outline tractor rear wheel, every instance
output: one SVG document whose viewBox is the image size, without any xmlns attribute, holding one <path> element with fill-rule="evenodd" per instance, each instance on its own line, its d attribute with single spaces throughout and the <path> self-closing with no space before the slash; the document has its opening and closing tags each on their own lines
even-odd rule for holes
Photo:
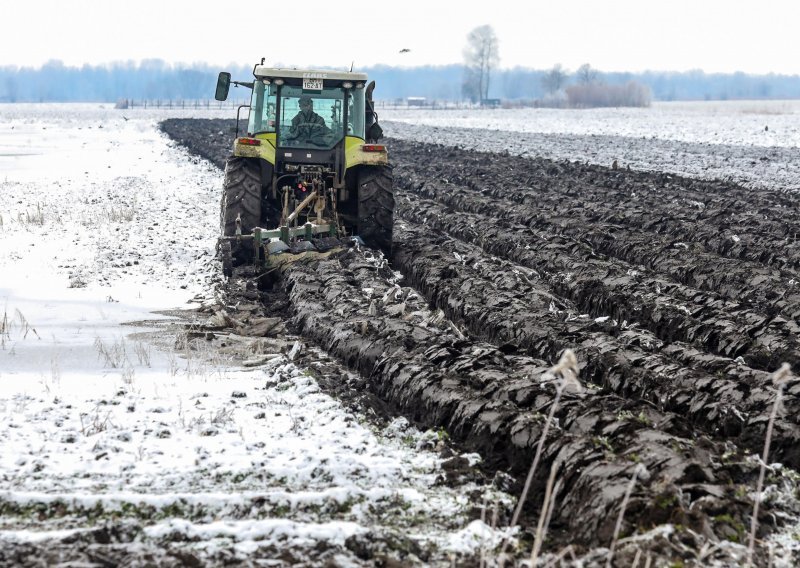
<svg viewBox="0 0 800 568">
<path fill-rule="evenodd" d="M 382 250 L 387 257 L 391 255 L 393 226 L 393 218 L 395 202 L 393 190 L 393 180 L 392 171 L 389 166 L 378 166 L 374 167 L 365 167 L 360 170 L 358 177 L 358 234 L 367 246 Z"/>
<path fill-rule="evenodd" d="M 224 186 L 221 204 L 221 231 L 223 236 L 235 236 L 237 228 L 237 218 L 241 218 L 241 235 L 250 235 L 253 228 L 260 226 L 262 202 L 261 193 L 261 177 L 260 166 L 257 159 L 245 158 L 232 156 L 227 159 L 225 173 Z M 233 264 L 238 265 L 252 258 L 253 251 L 251 241 L 243 241 L 237 246 L 233 245 Z"/>
</svg>

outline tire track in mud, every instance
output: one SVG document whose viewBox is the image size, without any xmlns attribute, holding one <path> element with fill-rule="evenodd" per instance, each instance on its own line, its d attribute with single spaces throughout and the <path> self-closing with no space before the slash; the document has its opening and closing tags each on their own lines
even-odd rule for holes
<svg viewBox="0 0 800 568">
<path fill-rule="evenodd" d="M 566 342 L 588 337 L 587 349 L 601 358 L 591 364 L 627 397 L 594 388 L 564 394 L 556 411 L 557 422 L 544 444 L 543 461 L 534 480 L 533 495 L 541 497 L 550 465 L 556 467 L 562 480 L 552 525 L 562 542 L 588 546 L 608 544 L 625 489 L 638 463 L 648 467 L 649 479 L 638 483 L 625 517 L 624 533 L 638 533 L 663 523 L 676 523 L 695 532 L 674 535 L 698 551 L 707 540 L 743 539 L 752 503 L 748 493 L 757 475 L 757 465 L 733 445 L 701 434 L 693 423 L 662 405 L 643 400 L 641 385 L 664 389 L 651 370 L 641 370 L 640 361 L 663 361 L 679 374 L 688 398 L 695 379 L 711 392 L 718 385 L 729 385 L 723 405 L 740 397 L 754 410 L 744 434 L 736 439 L 744 447 L 757 448 L 772 395 L 763 387 L 764 372 L 735 366 L 730 359 L 710 354 L 706 342 L 729 354 L 755 352 L 753 337 L 776 320 L 718 295 L 719 291 L 701 292 L 670 280 L 662 269 L 644 276 L 627 273 L 641 268 L 598 254 L 580 233 L 557 235 L 558 241 L 532 237 L 547 231 L 533 228 L 498 205 L 496 197 L 486 197 L 492 214 L 467 212 L 455 201 L 445 206 L 408 195 L 400 201 L 400 214 L 413 220 L 412 210 L 421 216 L 398 233 L 400 245 L 395 261 L 405 254 L 406 274 L 423 274 L 426 260 L 437 254 L 415 244 L 404 249 L 407 232 L 444 231 L 522 266 L 505 263 L 454 242 L 461 259 L 437 264 L 451 273 L 439 287 L 420 279 L 419 285 L 432 301 L 469 329 L 472 340 L 435 312 L 413 290 L 396 285 L 394 275 L 353 249 L 336 258 L 296 265 L 286 271 L 283 281 L 292 301 L 294 326 L 366 378 L 366 388 L 417 422 L 430 427 L 444 427 L 466 447 L 481 451 L 491 468 L 523 474 L 541 434 L 545 417 L 556 397 L 555 383 L 542 377 L 549 365 L 541 357 L 552 357 Z M 229 142 L 204 135 L 221 127 L 198 121 L 173 121 L 162 128 L 195 152 L 220 164 L 229 152 Z M 606 322 L 559 319 L 558 311 L 569 311 L 572 300 L 577 311 L 588 311 L 644 324 L 650 320 L 665 338 L 659 339 L 640 330 L 623 330 Z M 432 147 L 421 145 L 393 154 L 396 180 L 406 185 L 407 173 L 425 160 Z M 765 536 L 792 516 L 793 503 L 774 500 L 764 504 L 759 533 Z M 793 459 L 788 441 L 798 428 L 785 414 L 778 428 L 783 459 Z M 506 323 L 513 311 L 526 315 L 525 335 Z M 650 297 L 651 310 L 640 309 L 644 285 L 663 288 Z M 490 176 L 498 172 L 491 161 L 504 157 L 479 155 Z M 551 278 L 551 273 L 565 275 L 586 264 L 579 278 Z M 465 204 L 476 194 L 451 184 Z M 708 432 L 724 427 L 708 414 Z M 683 332 L 697 347 L 674 342 Z M 613 361 L 634 355 L 630 369 Z M 717 402 L 710 395 L 699 404 L 712 409 Z M 797 381 L 788 388 L 790 398 L 800 394 Z M 541 240 L 551 248 L 538 250 L 531 244 Z M 689 320 L 677 316 L 690 304 Z M 740 325 L 746 318 L 754 318 L 749 329 Z M 554 165 L 556 178 L 567 165 Z M 642 378 L 631 389 L 630 376 Z M 552 331 L 552 338 L 536 326 Z"/>
</svg>

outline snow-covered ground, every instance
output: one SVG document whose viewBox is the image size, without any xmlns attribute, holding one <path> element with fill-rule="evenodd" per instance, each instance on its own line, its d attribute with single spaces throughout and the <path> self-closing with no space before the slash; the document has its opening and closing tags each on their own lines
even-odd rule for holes
<svg viewBox="0 0 800 568">
<path fill-rule="evenodd" d="M 800 190 L 800 101 L 655 102 L 650 108 L 562 109 L 384 109 L 379 113 L 386 136 L 459 146 L 466 148 L 557 160 L 584 161 L 609 167 L 616 160 L 621 167 L 649 171 L 654 170 L 701 178 L 726 179 L 759 189 Z"/>
<path fill-rule="evenodd" d="M 445 485 L 437 433 L 417 431 L 401 418 L 381 429 L 322 392 L 310 372 L 282 355 L 255 369 L 234 365 L 224 353 L 189 349 L 177 310 L 210 300 L 219 269 L 213 258 L 222 175 L 217 169 L 187 156 L 157 131 L 157 120 L 166 116 L 191 116 L 191 111 L 122 111 L 90 105 L 0 105 L 0 509 L 0 544 L 6 562 L 89 561 L 96 547 L 119 548 L 127 559 L 155 555 L 156 562 L 226 561 L 258 557 L 313 563 L 324 558 L 358 565 L 360 556 L 382 554 L 407 562 L 420 555 L 434 562 L 449 562 L 451 555 L 474 551 L 495 534 L 475 517 L 473 493 L 509 502 L 508 496 L 468 482 Z M 202 117 L 230 117 L 230 110 L 203 112 Z"/>
<path fill-rule="evenodd" d="M 771 147 L 800 147 L 800 101 L 767 101 L 657 102 L 646 108 L 553 109 L 547 108 L 503 109 L 458 109 L 436 110 L 422 108 L 394 109 L 388 108 L 380 113 L 382 119 L 419 125 L 440 126 L 510 131 L 524 133 L 618 136 L 708 144 Z"/>
</svg>

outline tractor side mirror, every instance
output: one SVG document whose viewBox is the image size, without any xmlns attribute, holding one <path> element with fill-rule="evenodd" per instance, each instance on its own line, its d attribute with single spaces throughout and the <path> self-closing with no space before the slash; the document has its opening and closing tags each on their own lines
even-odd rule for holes
<svg viewBox="0 0 800 568">
<path fill-rule="evenodd" d="M 224 101 L 227 99 L 230 87 L 231 79 L 231 74 L 227 72 L 220 72 L 218 78 L 215 95 L 215 99 L 218 101 Z"/>
<path fill-rule="evenodd" d="M 373 122 L 369 127 L 367 133 L 367 139 L 370 140 L 377 141 L 383 137 L 383 132 L 381 126 L 377 122 Z"/>
</svg>

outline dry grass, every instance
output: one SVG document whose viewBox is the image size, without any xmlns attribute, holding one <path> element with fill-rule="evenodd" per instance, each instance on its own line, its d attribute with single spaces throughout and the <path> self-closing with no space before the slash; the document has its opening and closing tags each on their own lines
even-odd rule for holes
<svg viewBox="0 0 800 568">
<path fill-rule="evenodd" d="M 764 448 L 762 456 L 756 490 L 748 544 L 747 557 L 747 565 L 752 566 L 756 535 L 758 524 L 758 514 L 761 501 L 765 475 L 769 454 L 775 419 L 779 410 L 782 401 L 783 389 L 785 385 L 792 377 L 791 367 L 788 363 L 784 363 L 772 376 L 772 380 L 776 388 L 776 394 L 769 420 L 766 432 Z"/>
<path fill-rule="evenodd" d="M 31 211 L 26 209 L 26 211 L 19 213 L 18 220 L 22 225 L 35 225 L 40 226 L 44 225 L 45 220 L 43 211 L 40 203 L 37 202 L 35 210 Z"/>
<path fill-rule="evenodd" d="M 30 332 L 38 338 L 36 339 L 41 339 L 41 338 L 35 328 L 33 328 L 19 309 L 16 309 L 15 312 L 17 321 L 19 320 L 21 330 L 22 338 L 26 340 Z"/>
<path fill-rule="evenodd" d="M 37 339 L 41 339 L 37 331 L 28 321 L 22 312 L 18 309 L 15 310 L 15 317 L 9 318 L 7 309 L 6 309 L 0 322 L 0 347 L 5 351 L 6 344 L 12 340 L 12 333 L 15 329 L 19 329 L 19 335 L 21 339 L 27 339 L 29 335 L 35 336 Z"/>
<path fill-rule="evenodd" d="M 95 340 L 94 345 L 98 353 L 98 357 L 104 364 L 104 366 L 117 369 L 122 368 L 127 363 L 130 367 L 124 340 L 115 341 L 112 345 L 106 345 L 98 336 Z"/>
<path fill-rule="evenodd" d="M 81 430 L 82 434 L 87 437 L 106 431 L 110 422 L 111 411 L 106 412 L 105 416 L 101 416 L 99 407 L 96 407 L 94 414 L 90 419 L 88 415 L 84 414 L 80 414 Z"/>
<path fill-rule="evenodd" d="M 552 465 L 546 488 L 543 502 L 543 506 L 540 512 L 534 543 L 531 556 L 531 566 L 536 566 L 541 548 L 545 539 L 551 518 L 556 496 L 560 486 L 560 480 L 554 491 L 555 477 L 558 469 L 556 461 Z"/>
<path fill-rule="evenodd" d="M 3 318 L 0 321 L 0 348 L 5 349 L 6 342 L 10 340 L 10 323 L 8 317 L 7 310 L 4 310 Z"/>
<path fill-rule="evenodd" d="M 615 528 L 606 563 L 606 568 L 611 568 L 615 549 L 618 541 L 626 509 L 632 492 L 635 486 L 637 479 L 646 479 L 650 476 L 644 465 L 640 463 L 635 468 L 633 474 L 625 492 L 618 517 L 615 526 Z"/>
<path fill-rule="evenodd" d="M 581 391 L 583 387 L 578 379 L 579 370 L 576 356 L 571 349 L 566 349 L 557 364 L 546 373 L 544 378 L 550 378 L 561 377 L 556 386 L 556 395 L 552 403 L 539 440 L 534 457 L 525 482 L 522 493 L 512 516 L 510 527 L 516 526 L 541 457 L 543 446 L 545 442 L 562 394 L 566 388 Z M 500 553 L 500 565 L 503 566 L 503 559 L 509 540 L 505 540 Z M 542 514 L 546 516 L 546 502 L 543 506 Z"/>
<path fill-rule="evenodd" d="M 151 347 L 140 341 L 137 341 L 134 345 L 134 353 L 138 360 L 140 365 L 143 365 L 149 367 L 151 366 Z"/>
</svg>

